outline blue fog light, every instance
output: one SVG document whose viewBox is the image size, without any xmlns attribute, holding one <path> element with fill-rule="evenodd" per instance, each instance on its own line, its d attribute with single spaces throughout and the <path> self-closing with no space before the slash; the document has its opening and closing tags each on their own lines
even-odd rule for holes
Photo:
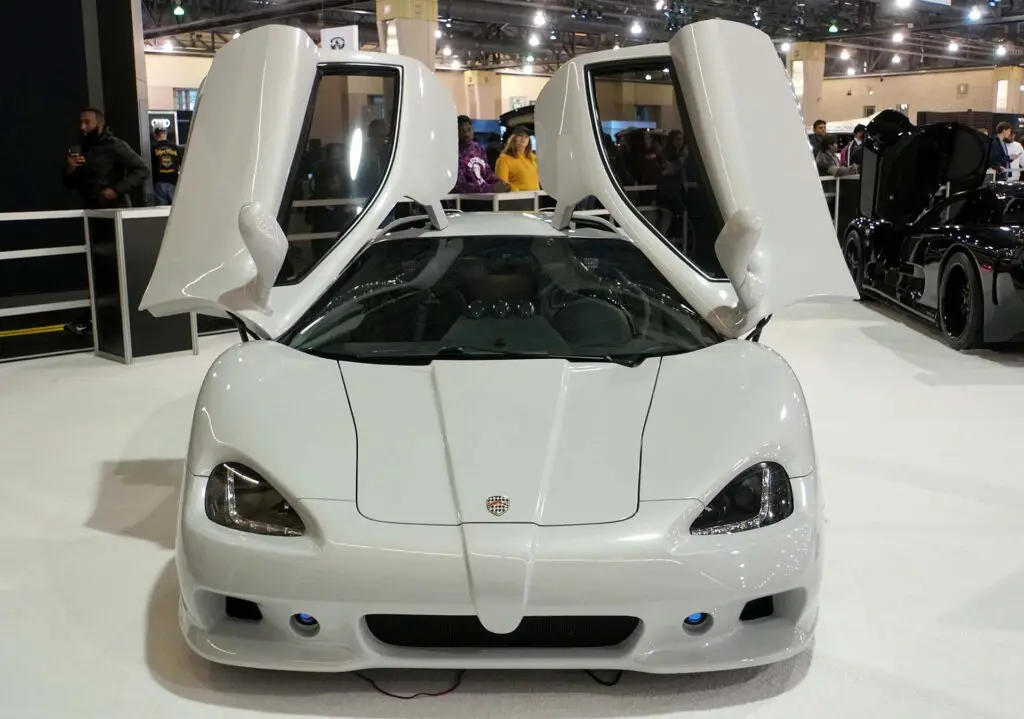
<svg viewBox="0 0 1024 719">
<path fill-rule="evenodd" d="M 312 627 L 318 624 L 317 620 L 312 615 L 305 613 L 298 613 L 293 617 L 296 623 L 304 627 Z"/>
<path fill-rule="evenodd" d="M 687 616 L 684 620 L 684 624 L 690 627 L 698 627 L 706 623 L 710 616 L 706 613 L 702 612 L 698 612 Z"/>
</svg>

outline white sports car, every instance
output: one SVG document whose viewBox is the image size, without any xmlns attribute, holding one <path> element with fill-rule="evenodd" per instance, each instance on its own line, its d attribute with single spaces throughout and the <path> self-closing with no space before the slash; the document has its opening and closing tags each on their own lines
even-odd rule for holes
<svg viewBox="0 0 1024 719">
<path fill-rule="evenodd" d="M 771 312 L 808 296 L 855 296 L 826 208 L 787 77 L 768 37 L 748 26 L 713 20 L 687 26 L 670 42 L 575 58 L 550 78 L 535 108 L 542 184 L 558 203 L 553 213 L 450 213 L 441 204 L 457 173 L 456 113 L 447 90 L 425 66 L 402 56 L 320 50 L 298 29 L 271 26 L 245 34 L 217 54 L 202 91 L 181 182 L 143 308 L 159 315 L 194 311 L 232 316 L 249 337 L 214 361 L 197 400 L 185 473 L 177 547 L 181 627 L 192 649 L 216 663 L 291 670 L 346 671 L 376 667 L 577 668 L 669 673 L 716 670 L 774 662 L 801 652 L 815 631 L 821 566 L 821 502 L 809 416 L 799 383 L 784 359 L 755 341 Z M 724 272 L 710 277 L 633 205 L 612 171 L 595 110 L 594 73 L 656 67 L 671 78 L 688 141 L 713 209 L 713 250 Z M 311 131 L 326 135 L 343 133 L 336 149 L 322 148 L 341 170 L 309 160 Z M 609 220 L 575 211 L 588 196 L 599 200 Z M 424 214 L 392 220 L 405 197 L 425 208 Z M 297 269 L 296 247 L 311 248 L 315 261 Z M 357 94 L 381 113 L 360 115 Z"/>
</svg>

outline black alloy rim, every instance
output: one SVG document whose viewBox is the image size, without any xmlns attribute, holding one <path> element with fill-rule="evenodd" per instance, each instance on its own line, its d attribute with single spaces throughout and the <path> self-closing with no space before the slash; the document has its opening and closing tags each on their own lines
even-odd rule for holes
<svg viewBox="0 0 1024 719">
<path fill-rule="evenodd" d="M 964 270 L 958 266 L 950 270 L 942 303 L 942 313 L 943 327 L 947 335 L 954 339 L 958 339 L 963 336 L 966 330 L 970 316 L 972 303 L 970 282 Z"/>
<path fill-rule="evenodd" d="M 853 279 L 856 281 L 859 275 L 860 265 L 860 255 L 857 243 L 854 237 L 848 237 L 844 256 L 845 254 L 846 263 Z"/>
</svg>

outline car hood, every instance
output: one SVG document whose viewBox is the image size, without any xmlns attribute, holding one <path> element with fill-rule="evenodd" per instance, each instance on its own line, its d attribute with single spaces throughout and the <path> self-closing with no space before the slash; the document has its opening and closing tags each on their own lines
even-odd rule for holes
<svg viewBox="0 0 1024 719">
<path fill-rule="evenodd" d="M 913 221 L 929 208 L 937 194 L 948 184 L 950 193 L 981 187 L 984 180 L 988 163 L 989 138 L 970 127 L 959 123 L 938 123 L 916 127 L 900 112 L 887 110 L 878 114 L 867 127 L 861 170 L 861 187 L 860 208 L 862 215 L 888 221 L 901 226 Z"/>
<path fill-rule="evenodd" d="M 659 370 L 657 358 L 632 368 L 608 363 L 570 363 L 560 359 L 534 360 L 436 361 L 426 366 L 340 363 L 358 439 L 356 499 L 360 513 L 373 520 L 397 523 L 451 525 L 486 522 L 532 523 L 543 526 L 606 523 L 630 518 L 637 511 L 642 434 Z"/>
</svg>

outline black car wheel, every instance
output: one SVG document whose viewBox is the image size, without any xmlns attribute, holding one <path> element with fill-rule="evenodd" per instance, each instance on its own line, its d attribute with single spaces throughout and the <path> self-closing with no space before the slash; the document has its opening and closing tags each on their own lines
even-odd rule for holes
<svg viewBox="0 0 1024 719">
<path fill-rule="evenodd" d="M 861 293 L 865 274 L 863 242 L 859 234 L 855 231 L 850 231 L 847 235 L 843 245 L 843 252 L 845 260 L 858 293 Z"/>
<path fill-rule="evenodd" d="M 978 348 L 982 345 L 984 312 L 981 282 L 976 269 L 968 256 L 963 253 L 957 253 L 950 258 L 943 271 L 940 284 L 938 314 L 940 327 L 948 344 L 956 350 L 966 350 Z"/>
</svg>

